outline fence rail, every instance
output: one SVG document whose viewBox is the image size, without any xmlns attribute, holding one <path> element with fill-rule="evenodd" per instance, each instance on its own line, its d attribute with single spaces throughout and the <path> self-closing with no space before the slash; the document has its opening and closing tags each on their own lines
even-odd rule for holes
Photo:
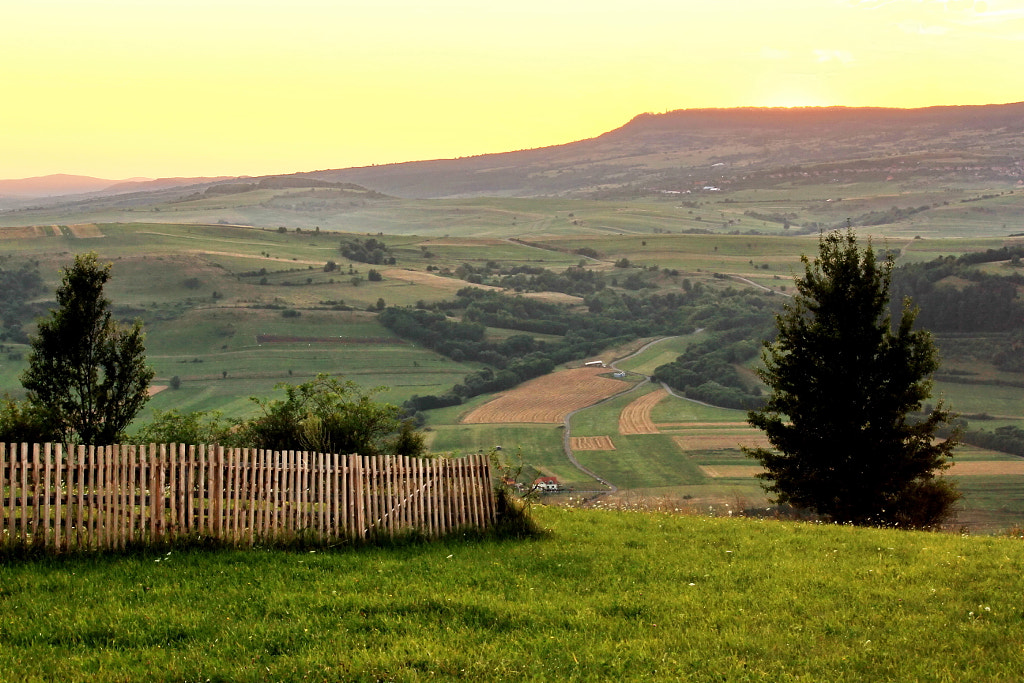
<svg viewBox="0 0 1024 683">
<path fill-rule="evenodd" d="M 488 458 L 478 454 L 459 459 L 420 459 L 401 456 L 366 456 L 170 444 L 152 445 L 77 446 L 69 449 L 60 444 L 0 444 L 0 545 L 42 546 L 55 552 L 123 548 L 128 544 L 169 542 L 187 536 L 204 536 L 239 545 L 286 540 L 303 536 L 319 541 L 391 536 L 411 529 L 435 538 L 462 527 L 486 528 L 494 522 L 495 508 Z"/>
</svg>

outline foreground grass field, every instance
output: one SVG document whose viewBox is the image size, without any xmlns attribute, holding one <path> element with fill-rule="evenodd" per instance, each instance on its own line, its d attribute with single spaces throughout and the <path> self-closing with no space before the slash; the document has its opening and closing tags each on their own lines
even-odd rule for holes
<svg viewBox="0 0 1024 683">
<path fill-rule="evenodd" d="M 431 545 L 311 552 L 199 550 L 119 557 L 91 557 L 8 563 L 0 567 L 0 680 L 7 681 L 467 681 L 678 681 L 1017 681 L 1024 664 L 1024 610 L 1022 606 L 1024 545 L 1020 540 L 653 513 L 541 508 L 535 514 L 551 534 L 532 542 L 452 540 Z"/>
</svg>

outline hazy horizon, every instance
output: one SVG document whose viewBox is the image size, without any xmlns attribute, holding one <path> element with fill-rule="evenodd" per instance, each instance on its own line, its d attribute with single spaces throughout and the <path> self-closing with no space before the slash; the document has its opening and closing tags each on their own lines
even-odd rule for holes
<svg viewBox="0 0 1024 683">
<path fill-rule="evenodd" d="M 5 10 L 8 37 L 0 47 L 0 82 L 10 105 L 0 110 L 0 178 L 17 179 L 63 173 L 109 179 L 285 174 L 294 172 L 468 156 L 550 146 L 601 135 L 643 112 L 750 106 L 871 106 L 909 108 L 942 105 L 998 104 L 1019 101 L 1019 55 L 1024 42 L 1024 3 L 1008 0 L 812 0 L 690 2 L 643 0 L 624 11 L 619 3 L 529 0 L 480 6 L 468 0 L 447 0 L 427 6 L 410 0 L 385 0 L 371 5 L 323 0 L 236 0 L 121 2 L 38 0 Z"/>
</svg>

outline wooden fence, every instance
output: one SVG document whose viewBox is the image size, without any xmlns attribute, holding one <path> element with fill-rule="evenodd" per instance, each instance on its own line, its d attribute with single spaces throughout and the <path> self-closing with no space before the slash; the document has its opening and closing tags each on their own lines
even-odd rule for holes
<svg viewBox="0 0 1024 683">
<path fill-rule="evenodd" d="M 459 459 L 418 459 L 396 456 L 365 456 L 182 445 L 116 446 L 64 448 L 61 444 L 0 444 L 0 545 L 26 545 L 61 551 L 124 548 L 127 544 L 168 542 L 185 537 L 207 537 L 238 545 L 289 540 L 300 536 L 319 542 L 389 536 L 412 529 L 433 538 L 464 527 L 486 528 L 494 522 L 495 505 L 488 460 L 481 454 Z"/>
</svg>

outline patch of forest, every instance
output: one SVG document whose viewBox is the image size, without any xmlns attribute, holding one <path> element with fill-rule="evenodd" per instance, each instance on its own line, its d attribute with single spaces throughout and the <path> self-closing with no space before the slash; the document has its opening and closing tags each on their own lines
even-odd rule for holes
<svg viewBox="0 0 1024 683">
<path fill-rule="evenodd" d="M 0 341 L 8 341 L 16 343 L 28 343 L 28 336 L 22 327 L 45 312 L 47 307 L 46 303 L 33 301 L 47 292 L 39 267 L 39 262 L 35 260 L 16 262 L 10 255 L 0 256 L 0 326 Z"/>
<path fill-rule="evenodd" d="M 609 347 L 644 337 L 688 334 L 701 327 L 709 331 L 709 346 L 727 345 L 735 359 L 744 360 L 757 353 L 759 344 L 751 339 L 753 326 L 765 330 L 772 321 L 779 299 L 770 293 L 741 291 L 731 288 L 721 291 L 691 285 L 688 291 L 636 294 L 605 287 L 584 298 L 586 310 L 555 303 L 467 287 L 459 291 L 455 299 L 415 308 L 388 308 L 380 314 L 379 321 L 400 336 L 416 341 L 456 361 L 478 361 L 488 366 L 468 376 L 443 396 L 414 396 L 405 406 L 411 412 L 456 404 L 472 396 L 507 389 L 524 381 L 550 372 L 559 364 L 592 356 Z M 747 390 L 734 365 L 713 363 L 701 370 L 707 381 L 740 392 Z M 522 332 L 500 341 L 489 341 L 484 334 L 487 326 Z M 558 342 L 537 340 L 533 334 L 561 336 Z"/>
</svg>

